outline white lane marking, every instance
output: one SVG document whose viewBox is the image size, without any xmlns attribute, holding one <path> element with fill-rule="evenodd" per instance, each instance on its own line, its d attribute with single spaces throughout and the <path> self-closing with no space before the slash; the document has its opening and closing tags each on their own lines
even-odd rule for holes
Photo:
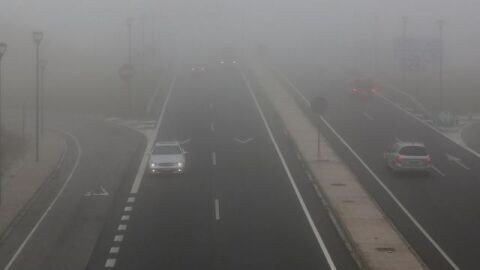
<svg viewBox="0 0 480 270">
<path fill-rule="evenodd" d="M 416 219 L 405 207 L 393 193 L 373 171 L 361 158 L 353 149 L 344 139 L 330 124 L 325 118 L 321 116 L 320 118 L 322 121 L 342 143 L 359 161 L 373 177 L 375 180 L 385 191 L 393 200 L 399 207 L 418 229 L 430 242 L 449 264 L 453 269 L 458 270 L 460 269 L 450 257 L 446 253 L 440 246 L 430 235 Z M 297 94 L 310 106 L 310 103 L 303 95 L 293 84 L 289 83 Z M 289 81 L 287 77 L 282 74 L 286 81 Z"/>
<path fill-rule="evenodd" d="M 449 161 L 453 161 L 454 162 L 458 165 L 466 170 L 470 170 L 470 168 L 463 163 L 460 158 L 454 156 L 447 153 L 446 156 Z"/>
<path fill-rule="evenodd" d="M 320 247 L 324 255 L 329 266 L 331 270 L 336 270 L 336 267 L 330 254 L 311 216 L 300 192 L 299 191 L 287 164 L 281 151 L 275 139 L 268 123 L 261 108 L 246 76 L 241 70 L 240 72 L 242 77 L 256 106 L 258 112 L 263 122 L 269 136 L 274 146 L 276 153 L 280 160 L 286 174 L 290 182 L 296 196 L 300 204 L 308 222 Z"/>
<path fill-rule="evenodd" d="M 127 203 L 131 203 L 135 202 L 135 197 L 128 197 L 127 202 Z"/>
<path fill-rule="evenodd" d="M 371 116 L 371 115 L 366 112 L 364 112 L 363 115 L 368 119 L 372 121 L 376 120 Z"/>
<path fill-rule="evenodd" d="M 216 165 L 216 154 L 214 151 L 212 154 L 212 165 Z"/>
<path fill-rule="evenodd" d="M 115 235 L 114 240 L 114 242 L 122 242 L 124 238 L 124 235 Z"/>
<path fill-rule="evenodd" d="M 106 260 L 105 267 L 109 268 L 113 268 L 115 265 L 116 261 L 117 260 L 113 258 L 109 258 Z"/>
<path fill-rule="evenodd" d="M 120 224 L 117 229 L 119 231 L 126 231 L 127 227 L 127 225 L 125 224 Z"/>
<path fill-rule="evenodd" d="M 122 221 L 126 221 L 130 220 L 130 215 L 122 215 L 121 220 Z"/>
<path fill-rule="evenodd" d="M 133 209 L 133 207 L 131 206 L 126 206 L 124 209 L 125 212 L 131 212 Z"/>
<path fill-rule="evenodd" d="M 235 137 L 234 140 L 239 143 L 244 144 L 246 144 L 254 140 L 252 139 L 254 138 L 247 138 L 243 140 L 239 138 Z"/>
<path fill-rule="evenodd" d="M 210 125 L 210 128 L 213 133 L 215 130 L 214 124 L 213 121 Z"/>
<path fill-rule="evenodd" d="M 178 142 L 182 145 L 190 142 L 191 140 L 191 138 L 189 138 L 180 142 Z"/>
<path fill-rule="evenodd" d="M 148 153 L 153 145 L 155 139 L 154 139 L 147 143 L 143 158 L 141 162 L 134 181 L 131 188 L 130 193 L 134 194 L 138 193 L 143 177 L 145 170 L 149 157 Z M 163 103 L 161 112 L 157 122 L 154 134 L 154 138 L 155 138 L 156 138 L 160 128 L 166 109 L 167 105 L 172 93 L 176 80 L 177 76 L 174 76 L 171 83 L 169 88 L 168 93 Z"/>
<path fill-rule="evenodd" d="M 311 173 L 310 171 L 306 171 L 307 176 L 310 182 L 314 182 L 314 178 L 315 179 Z"/>
<path fill-rule="evenodd" d="M 150 100 L 149 101 L 149 102 L 147 106 L 147 113 L 150 114 L 151 112 L 151 108 L 152 110 L 153 103 L 156 99 L 158 95 L 160 92 L 161 87 L 160 80 L 157 83 L 157 87 L 154 94 Z"/>
<path fill-rule="evenodd" d="M 220 220 L 220 206 L 219 199 L 215 199 L 214 203 L 215 209 L 215 216 L 216 220 Z"/>
<path fill-rule="evenodd" d="M 445 177 L 445 174 L 439 169 L 437 169 L 439 168 L 433 165 L 432 168 L 433 170 L 443 177 Z"/>
<path fill-rule="evenodd" d="M 4 270 L 10 269 L 13 264 L 16 260 L 25 247 L 28 242 L 44 220 L 51 210 L 70 182 L 79 164 L 82 154 L 82 149 L 80 144 L 77 138 L 73 135 L 67 132 L 62 132 L 73 140 L 75 145 L 77 149 L 77 156 L 73 167 L 70 173 L 60 189 L 52 201 L 31 230 L 9 261 L 7 265 L 5 266 Z"/>
<path fill-rule="evenodd" d="M 111 247 L 109 253 L 112 254 L 118 254 L 120 249 L 120 247 L 116 246 L 115 247 Z"/>
</svg>

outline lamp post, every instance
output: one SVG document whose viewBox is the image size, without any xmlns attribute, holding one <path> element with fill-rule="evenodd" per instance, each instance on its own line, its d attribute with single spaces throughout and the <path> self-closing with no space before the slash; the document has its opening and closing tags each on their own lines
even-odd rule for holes
<svg viewBox="0 0 480 270">
<path fill-rule="evenodd" d="M 36 130 L 35 137 L 36 141 L 35 148 L 35 155 L 37 163 L 39 160 L 39 139 L 40 117 L 39 113 L 40 107 L 40 88 L 39 84 L 40 74 L 39 48 L 41 42 L 43 38 L 43 32 L 33 32 L 33 38 L 36 44 Z"/>
<path fill-rule="evenodd" d="M 44 136 L 44 122 L 45 124 L 44 101 L 45 92 L 44 85 L 44 75 L 47 63 L 48 62 L 44 59 L 40 59 L 39 63 L 40 69 L 40 133 L 43 140 Z"/>
<path fill-rule="evenodd" d="M 7 47 L 7 44 L 2 42 L 1 44 L 0 42 L 0 204 L 2 196 L 1 195 L 2 191 L 1 186 L 3 176 L 2 163 L 2 157 L 3 153 L 1 141 L 2 136 L 1 123 L 1 61 L 3 56 L 6 51 Z"/>
</svg>

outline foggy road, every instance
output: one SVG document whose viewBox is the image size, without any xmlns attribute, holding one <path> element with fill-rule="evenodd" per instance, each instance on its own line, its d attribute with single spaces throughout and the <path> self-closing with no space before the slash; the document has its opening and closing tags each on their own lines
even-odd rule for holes
<svg viewBox="0 0 480 270">
<path fill-rule="evenodd" d="M 101 269 L 108 267 L 119 269 L 295 269 L 331 269 L 326 260 L 333 260 L 336 269 L 356 269 L 356 265 L 343 244 L 297 159 L 288 156 L 289 147 L 284 138 L 278 140 L 287 157 L 287 161 L 318 230 L 326 243 L 330 254 L 324 254 L 316 240 L 291 186 L 253 101 L 236 67 L 226 69 L 214 68 L 203 74 L 182 73 L 178 76 L 163 117 L 157 140 L 170 140 L 187 141 L 183 146 L 187 151 L 187 171 L 183 175 L 163 176 L 144 175 L 138 194 L 126 194 L 117 200 L 112 220 L 108 222 L 87 269 Z M 273 123 L 275 136 L 278 135 L 277 125 Z"/>
<path fill-rule="evenodd" d="M 400 231 L 431 269 L 475 269 L 478 262 L 478 225 L 480 221 L 477 210 L 480 203 L 478 192 L 480 188 L 478 181 L 480 159 L 415 118 L 395 107 L 389 102 L 378 96 L 367 102 L 353 103 L 350 95 L 351 82 L 345 74 L 338 73 L 329 77 L 324 74 L 316 77 L 301 75 L 293 69 L 286 69 L 285 73 L 294 86 L 308 99 L 318 96 L 325 96 L 331 104 L 326 115 L 327 120 L 394 195 L 415 221 L 402 210 L 397 202 L 384 190 L 355 158 L 338 143 L 338 138 L 330 133 L 330 140 L 337 141 L 336 147 L 361 179 L 362 184 L 369 190 Z M 417 141 L 424 142 L 432 158 L 434 167 L 429 176 L 406 174 L 395 174 L 387 169 L 383 154 L 397 140 L 404 141 Z"/>
</svg>

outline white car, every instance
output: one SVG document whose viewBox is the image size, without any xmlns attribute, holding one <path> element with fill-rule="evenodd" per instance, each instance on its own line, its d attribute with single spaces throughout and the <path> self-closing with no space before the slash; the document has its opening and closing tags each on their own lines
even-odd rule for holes
<svg viewBox="0 0 480 270">
<path fill-rule="evenodd" d="M 388 167 L 395 172 L 418 171 L 429 172 L 432 166 L 432 160 L 426 149 L 425 145 L 423 143 L 415 142 L 397 142 L 390 147 L 390 149 L 384 155 Z"/>
<path fill-rule="evenodd" d="M 151 150 L 150 155 L 148 169 L 151 174 L 168 173 L 180 173 L 184 172 L 186 159 L 185 157 L 186 151 L 181 147 L 180 143 L 176 142 L 157 142 Z"/>
</svg>

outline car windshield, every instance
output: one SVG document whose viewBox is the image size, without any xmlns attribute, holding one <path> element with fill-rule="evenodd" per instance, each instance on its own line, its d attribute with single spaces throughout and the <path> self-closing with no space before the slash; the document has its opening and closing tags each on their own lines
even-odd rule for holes
<svg viewBox="0 0 480 270">
<path fill-rule="evenodd" d="M 153 150 L 153 154 L 156 155 L 172 155 L 181 154 L 181 148 L 175 145 L 161 145 L 159 146 L 155 146 Z"/>
<path fill-rule="evenodd" d="M 426 148 L 422 146 L 406 146 L 401 149 L 399 153 L 402 155 L 409 156 L 426 156 L 427 154 Z"/>
</svg>

